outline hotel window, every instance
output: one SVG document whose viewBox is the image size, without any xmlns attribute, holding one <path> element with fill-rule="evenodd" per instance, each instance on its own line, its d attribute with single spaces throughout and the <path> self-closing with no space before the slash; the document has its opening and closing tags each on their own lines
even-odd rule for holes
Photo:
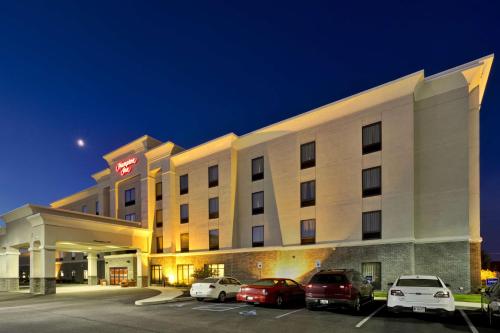
<svg viewBox="0 0 500 333">
<path fill-rule="evenodd" d="M 251 163 L 252 173 L 252 181 L 254 181 L 259 180 L 264 178 L 264 157 L 260 157 L 252 159 L 252 165 Z"/>
<path fill-rule="evenodd" d="M 315 180 L 301 183 L 301 207 L 315 206 Z"/>
<path fill-rule="evenodd" d="M 362 217 L 362 240 L 378 239 L 382 238 L 381 237 L 381 211 L 372 211 L 368 212 L 363 212 Z"/>
<path fill-rule="evenodd" d="M 188 175 L 186 174 L 181 176 L 180 176 L 179 180 L 180 184 L 180 195 L 187 194 L 188 192 Z"/>
<path fill-rule="evenodd" d="M 380 195 L 381 193 L 381 167 L 373 167 L 375 168 L 364 169 L 362 172 L 362 193 L 363 197 L 367 197 L 371 196 Z"/>
<path fill-rule="evenodd" d="M 252 215 L 264 214 L 264 193 L 265 192 L 262 191 L 258 192 L 252 193 Z"/>
<path fill-rule="evenodd" d="M 135 204 L 135 188 L 130 188 L 132 189 L 125 190 L 125 206 L 130 206 Z"/>
<path fill-rule="evenodd" d="M 309 244 L 315 244 L 316 227 L 315 223 L 315 219 L 309 219 L 307 220 L 302 220 L 300 223 L 301 243 L 302 245 Z"/>
<path fill-rule="evenodd" d="M 126 214 L 125 216 L 125 220 L 130 221 L 136 221 L 136 214 L 134 213 L 129 213 L 131 214 Z"/>
<path fill-rule="evenodd" d="M 367 280 L 371 280 L 371 283 L 374 289 L 379 290 L 381 289 L 381 263 L 379 262 L 365 262 L 367 263 L 362 263 L 362 272 L 361 272 L 363 277 L 369 279 Z"/>
<path fill-rule="evenodd" d="M 180 205 L 180 220 L 181 224 L 190 222 L 189 221 L 189 205 L 187 204 L 184 204 Z"/>
<path fill-rule="evenodd" d="M 218 165 L 215 165 L 208 168 L 208 185 L 210 188 L 213 187 L 217 187 L 218 185 Z"/>
<path fill-rule="evenodd" d="M 86 204 L 85 206 L 84 204 L 81 208 L 82 213 L 87 213 L 88 211 Z"/>
<path fill-rule="evenodd" d="M 156 238 L 156 252 L 159 253 L 163 253 L 163 237 L 161 236 L 157 237 Z"/>
<path fill-rule="evenodd" d="M 362 154 L 366 154 L 382 150 L 381 149 L 381 122 L 376 123 L 365 126 L 363 126 L 362 131 Z"/>
<path fill-rule="evenodd" d="M 223 277 L 224 275 L 224 264 L 207 264 L 209 265 L 205 265 L 210 272 L 212 277 Z"/>
<path fill-rule="evenodd" d="M 315 141 L 307 143 L 301 145 L 300 147 L 301 161 L 301 169 L 304 169 L 315 166 Z"/>
<path fill-rule="evenodd" d="M 162 200 L 162 182 L 159 182 L 155 184 L 155 191 L 156 201 Z"/>
<path fill-rule="evenodd" d="M 194 265 L 190 264 L 180 264 L 178 265 L 177 266 L 177 283 L 182 284 L 190 284 L 192 283 L 194 279 L 192 275 L 194 272 Z"/>
<path fill-rule="evenodd" d="M 210 198 L 209 201 L 209 219 L 214 219 L 219 218 L 219 201 L 218 197 L 214 197 L 216 198 Z"/>
<path fill-rule="evenodd" d="M 160 265 L 151 265 L 151 283 L 154 284 L 158 284 L 162 283 L 163 279 L 162 266 Z"/>
<path fill-rule="evenodd" d="M 71 252 L 71 259 L 74 260 L 76 259 L 76 253 L 75 252 Z"/>
<path fill-rule="evenodd" d="M 263 247 L 264 245 L 264 226 L 256 226 L 252 227 L 252 247 Z"/>
<path fill-rule="evenodd" d="M 180 234 L 181 252 L 189 252 L 189 233 L 183 233 L 181 234 Z"/>
<path fill-rule="evenodd" d="M 209 230 L 209 250 L 218 250 L 219 248 L 219 229 L 211 229 L 213 230 Z"/>
<path fill-rule="evenodd" d="M 100 215 L 100 210 L 99 201 L 96 201 L 95 204 L 95 213 L 96 215 Z"/>
<path fill-rule="evenodd" d="M 160 228 L 161 227 L 163 226 L 163 210 L 161 209 L 157 209 L 155 213 L 155 217 L 156 227 Z"/>
</svg>

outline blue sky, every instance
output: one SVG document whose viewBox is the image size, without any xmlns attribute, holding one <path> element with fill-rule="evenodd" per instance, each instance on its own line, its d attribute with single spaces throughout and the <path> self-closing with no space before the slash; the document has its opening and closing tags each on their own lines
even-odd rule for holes
<svg viewBox="0 0 500 333">
<path fill-rule="evenodd" d="M 469 2 L 445 1 L 341 3 L 331 1 L 283 2 L 258 1 L 240 2 L 205 1 L 11 1 L 0 3 L 0 145 L 2 156 L 0 167 L 0 211 L 5 212 L 28 202 L 45 204 L 93 184 L 90 174 L 106 167 L 102 155 L 144 134 L 189 147 L 230 132 L 242 134 L 422 69 L 431 74 L 495 52 L 499 53 L 500 43 L 499 4 L 495 1 Z M 500 145 L 496 144 L 500 99 L 500 72 L 494 63 L 481 112 L 481 201 L 482 231 L 486 249 L 500 257 L 500 214 L 497 202 L 500 195 Z M 84 149 L 78 149 L 74 143 L 80 136 L 88 142 Z"/>
</svg>

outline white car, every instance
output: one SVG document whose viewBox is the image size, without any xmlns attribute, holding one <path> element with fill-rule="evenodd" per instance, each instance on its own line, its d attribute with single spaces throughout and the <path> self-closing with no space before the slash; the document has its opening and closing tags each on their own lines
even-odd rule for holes
<svg viewBox="0 0 500 333">
<path fill-rule="evenodd" d="M 405 311 L 409 312 L 426 313 L 430 313 L 453 314 L 455 310 L 454 298 L 451 291 L 445 283 L 438 276 L 416 275 L 401 276 L 393 283 L 388 291 L 387 304 L 388 310 L 392 312 L 401 312 Z"/>
<path fill-rule="evenodd" d="M 200 301 L 207 299 L 216 299 L 221 302 L 223 302 L 228 298 L 236 297 L 236 295 L 239 291 L 241 284 L 237 279 L 230 277 L 218 277 L 214 278 L 206 278 L 197 282 L 193 284 L 190 290 L 190 295 Z"/>
</svg>

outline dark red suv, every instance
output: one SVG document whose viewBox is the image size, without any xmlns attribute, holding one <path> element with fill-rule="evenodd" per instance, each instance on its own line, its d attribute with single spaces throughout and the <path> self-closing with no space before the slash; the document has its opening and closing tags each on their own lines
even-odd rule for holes
<svg viewBox="0 0 500 333">
<path fill-rule="evenodd" d="M 359 311 L 362 304 L 373 301 L 373 287 L 367 280 L 363 278 L 359 272 L 351 269 L 344 269 L 340 270 L 327 270 L 316 273 L 311 279 L 306 288 L 306 307 L 311 310 L 323 307 L 349 307 L 355 311 Z"/>
</svg>

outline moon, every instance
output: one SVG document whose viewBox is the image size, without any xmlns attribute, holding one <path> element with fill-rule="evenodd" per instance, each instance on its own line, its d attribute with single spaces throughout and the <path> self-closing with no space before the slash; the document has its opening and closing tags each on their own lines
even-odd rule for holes
<svg viewBox="0 0 500 333">
<path fill-rule="evenodd" d="M 85 141 L 83 139 L 79 138 L 76 142 L 78 147 L 84 147 L 85 145 Z"/>
</svg>

